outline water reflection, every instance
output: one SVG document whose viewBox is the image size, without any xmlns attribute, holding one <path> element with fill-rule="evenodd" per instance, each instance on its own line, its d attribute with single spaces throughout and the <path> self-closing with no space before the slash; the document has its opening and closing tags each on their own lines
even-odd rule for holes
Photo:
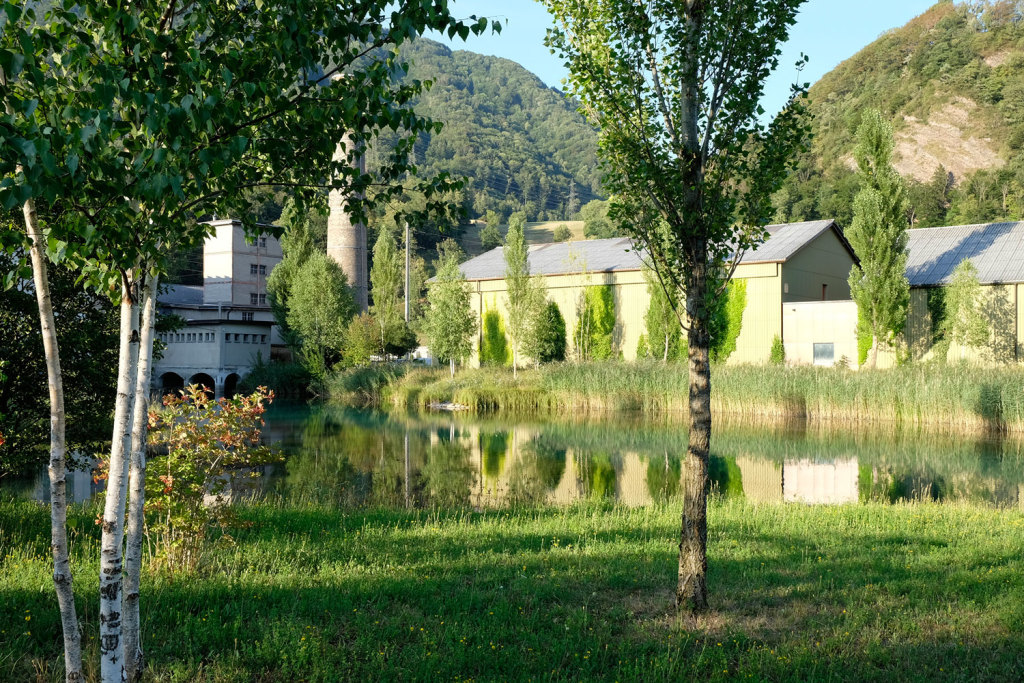
<svg viewBox="0 0 1024 683">
<path fill-rule="evenodd" d="M 592 422 L 512 422 L 455 415 L 412 417 L 329 407 L 275 407 L 267 416 L 265 436 L 287 456 L 284 463 L 266 468 L 261 477 L 234 492 L 235 498 L 255 495 L 335 507 L 385 507 L 468 506 L 480 509 L 514 505 L 564 505 L 590 500 L 636 506 L 679 500 L 683 487 L 686 428 L 622 418 Z M 1024 443 L 1006 439 L 935 438 L 920 433 L 870 434 L 798 427 L 730 426 L 718 422 L 715 429 L 709 472 L 714 494 L 761 503 L 821 504 L 825 505 L 909 501 L 969 501 L 1007 507 L 1024 505 Z M 69 479 L 69 498 L 80 503 L 98 490 L 87 472 L 76 472 Z M 44 471 L 37 480 L 3 487 L 20 495 L 47 500 L 48 484 Z"/>
<path fill-rule="evenodd" d="M 681 494 L 686 433 L 679 427 L 624 421 L 589 423 L 517 423 L 452 416 L 406 417 L 326 407 L 307 412 L 271 414 L 271 430 L 289 457 L 269 481 L 268 492 L 289 499 L 344 506 L 470 506 L 484 509 L 515 504 L 564 505 L 586 500 L 607 500 L 631 507 L 678 499 Z M 878 436 L 825 431 L 718 426 L 710 466 L 713 492 L 724 497 L 744 497 L 757 503 L 848 504 L 871 501 L 894 502 L 905 500 L 968 500 L 1004 506 L 1024 506 L 1024 450 L 1019 442 L 925 438 L 920 434 Z"/>
</svg>

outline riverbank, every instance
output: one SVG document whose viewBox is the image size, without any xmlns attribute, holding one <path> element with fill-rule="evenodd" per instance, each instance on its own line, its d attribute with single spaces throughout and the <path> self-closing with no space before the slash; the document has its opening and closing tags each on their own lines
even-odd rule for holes
<svg viewBox="0 0 1024 683">
<path fill-rule="evenodd" d="M 256 671 L 262 681 L 382 680 L 696 680 L 733 678 L 761 680 L 1019 680 L 1024 673 L 1024 512 L 958 505 L 760 506 L 714 499 L 709 508 L 711 613 L 696 625 L 679 624 L 671 608 L 679 517 L 675 505 L 630 509 L 600 505 L 492 511 L 346 511 L 322 507 L 241 506 L 239 513 L 252 526 L 234 533 L 235 543 L 212 550 L 208 563 L 194 576 L 145 575 L 142 596 L 149 681 L 251 681 Z M 49 568 L 47 509 L 34 503 L 0 501 L 0 680 L 61 681 L 59 625 Z M 94 509 L 71 508 L 73 564 L 87 663 L 96 662 L 98 529 Z"/>
<path fill-rule="evenodd" d="M 754 420 L 802 420 L 850 425 L 862 423 L 925 427 L 940 431 L 1024 433 L 1024 370 L 1015 368 L 982 368 L 954 365 L 912 365 L 888 370 L 854 372 L 829 368 L 756 366 L 719 366 L 712 369 L 712 406 L 716 414 Z M 504 368 L 466 369 L 451 379 L 447 371 L 419 368 L 403 373 L 372 373 L 375 380 L 363 394 L 372 393 L 377 404 L 425 410 L 432 404 L 448 403 L 463 406 L 472 413 L 553 414 L 629 411 L 686 416 L 688 383 L 686 366 L 674 364 L 609 362 L 553 364 L 521 371 L 517 380 Z"/>
</svg>

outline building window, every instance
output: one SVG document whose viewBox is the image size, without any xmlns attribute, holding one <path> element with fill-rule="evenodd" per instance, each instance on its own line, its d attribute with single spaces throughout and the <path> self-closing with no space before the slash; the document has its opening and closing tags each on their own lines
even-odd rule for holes
<svg viewBox="0 0 1024 683">
<path fill-rule="evenodd" d="M 244 334 L 244 339 L 243 337 L 244 343 L 249 343 L 250 339 L 250 335 L 248 334 Z"/>
<path fill-rule="evenodd" d="M 258 271 L 258 265 L 254 263 L 250 265 L 250 275 L 256 275 Z"/>
<path fill-rule="evenodd" d="M 267 239 L 264 235 L 259 238 L 259 245 L 262 249 L 267 247 Z"/>
<path fill-rule="evenodd" d="M 206 336 L 206 341 L 208 342 L 212 342 L 213 340 L 213 333 L 207 333 Z"/>
<path fill-rule="evenodd" d="M 258 304 L 261 305 L 266 305 L 267 301 L 267 295 L 264 293 L 262 293 L 258 295 Z"/>
<path fill-rule="evenodd" d="M 250 304 L 253 305 L 257 305 L 259 302 L 259 295 L 256 293 L 250 293 Z"/>
<path fill-rule="evenodd" d="M 230 333 L 226 333 L 225 336 L 225 342 L 227 343 L 231 343 L 232 339 L 231 340 L 231 335 Z"/>
<path fill-rule="evenodd" d="M 258 267 L 258 272 L 260 276 L 266 276 L 267 272 L 267 266 L 264 264 L 260 264 Z"/>
<path fill-rule="evenodd" d="M 235 332 L 234 337 L 234 342 L 237 343 L 241 343 L 241 335 Z"/>
<path fill-rule="evenodd" d="M 254 321 L 254 313 L 251 311 L 243 311 L 241 315 L 242 317 L 242 321 Z"/>
<path fill-rule="evenodd" d="M 262 344 L 266 344 L 267 340 L 267 335 L 263 334 L 265 335 L 260 335 L 260 343 Z"/>
<path fill-rule="evenodd" d="M 814 365 L 830 366 L 834 365 L 834 343 L 813 343 L 813 359 Z"/>
</svg>

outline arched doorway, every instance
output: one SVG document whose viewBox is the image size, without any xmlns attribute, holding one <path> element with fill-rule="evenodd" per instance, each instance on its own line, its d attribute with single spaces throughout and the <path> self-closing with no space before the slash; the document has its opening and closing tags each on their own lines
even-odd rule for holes
<svg viewBox="0 0 1024 683">
<path fill-rule="evenodd" d="M 184 379 L 179 375 L 173 372 L 166 372 L 161 377 L 161 396 L 165 396 L 169 394 L 176 394 L 184 388 Z"/>
<path fill-rule="evenodd" d="M 215 396 L 215 381 L 211 376 L 205 373 L 198 373 L 189 378 L 189 385 L 199 385 L 203 386 L 206 392 L 211 398 Z"/>
<path fill-rule="evenodd" d="M 231 373 L 225 378 L 224 385 L 224 397 L 229 398 L 233 398 L 237 393 L 237 389 L 240 376 L 235 373 Z"/>
</svg>

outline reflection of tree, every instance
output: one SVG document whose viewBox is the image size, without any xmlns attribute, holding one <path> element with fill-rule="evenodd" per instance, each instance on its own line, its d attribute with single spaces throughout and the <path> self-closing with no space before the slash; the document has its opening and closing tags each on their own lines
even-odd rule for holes
<svg viewBox="0 0 1024 683">
<path fill-rule="evenodd" d="M 509 438 L 509 432 L 505 431 L 498 432 L 480 433 L 480 447 L 483 461 L 482 466 L 484 476 L 489 479 L 496 479 L 500 477 L 503 471 L 508 450 Z"/>
<path fill-rule="evenodd" d="M 567 450 L 563 448 L 556 448 L 546 443 L 539 438 L 533 441 L 531 445 L 536 458 L 536 469 L 538 478 L 543 484 L 547 490 L 554 490 L 560 482 L 564 474 L 566 467 Z"/>
<path fill-rule="evenodd" d="M 653 500 L 660 502 L 666 501 L 676 496 L 679 490 L 681 474 L 681 461 L 679 455 L 671 456 L 666 452 L 661 456 L 651 455 L 648 460 L 647 471 L 647 489 Z"/>
<path fill-rule="evenodd" d="M 544 442 L 542 438 L 533 440 L 520 450 L 518 458 L 514 459 L 509 478 L 509 497 L 512 502 L 524 505 L 534 505 L 543 503 L 547 494 L 558 486 L 566 468 L 566 450 L 554 448 Z"/>
<path fill-rule="evenodd" d="M 429 492 L 429 503 L 435 506 L 467 506 L 474 478 L 474 473 L 468 448 L 457 441 L 444 440 L 433 446 L 421 471 L 421 476 L 425 490 Z"/>
<path fill-rule="evenodd" d="M 724 457 L 711 455 L 709 461 L 709 477 L 713 488 L 718 494 L 728 498 L 743 497 L 742 475 L 735 457 Z"/>
<path fill-rule="evenodd" d="M 616 471 L 610 454 L 602 452 L 592 452 L 594 453 L 577 454 L 577 459 L 580 464 L 580 476 L 583 483 L 584 491 L 587 496 L 595 499 L 614 498 L 616 491 Z"/>
</svg>

